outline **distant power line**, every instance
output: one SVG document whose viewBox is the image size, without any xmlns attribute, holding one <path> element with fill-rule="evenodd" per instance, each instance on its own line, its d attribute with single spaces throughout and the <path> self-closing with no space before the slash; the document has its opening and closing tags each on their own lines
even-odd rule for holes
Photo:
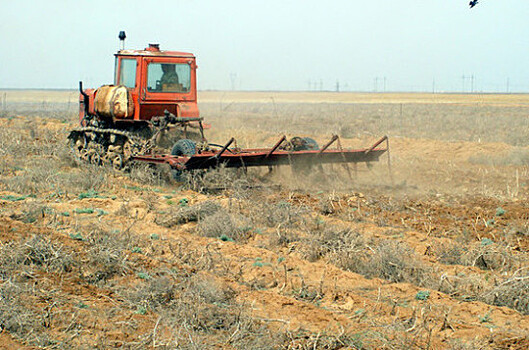
<svg viewBox="0 0 529 350">
<path fill-rule="evenodd" d="M 373 76 L 369 82 L 361 81 L 357 78 L 353 76 L 342 76 L 336 79 L 332 82 L 326 81 L 322 78 L 306 80 L 303 90 L 312 91 L 324 91 L 347 92 L 357 91 L 372 92 L 415 92 L 438 93 L 520 93 L 529 92 L 529 79 L 521 80 L 528 83 L 517 84 L 512 78 L 508 77 L 492 80 L 486 80 L 474 73 L 467 73 L 454 76 L 450 78 L 444 77 L 441 78 L 434 76 L 429 81 L 425 80 L 420 83 L 414 83 L 403 80 L 400 81 L 390 76 Z"/>
</svg>

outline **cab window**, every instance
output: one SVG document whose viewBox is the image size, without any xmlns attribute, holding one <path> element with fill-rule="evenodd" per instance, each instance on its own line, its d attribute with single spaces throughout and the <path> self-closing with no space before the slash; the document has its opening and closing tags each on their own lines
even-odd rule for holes
<svg viewBox="0 0 529 350">
<path fill-rule="evenodd" d="M 119 85 L 123 85 L 129 88 L 135 88 L 136 84 L 136 59 L 121 59 L 121 65 L 119 81 Z"/>
<path fill-rule="evenodd" d="M 191 67 L 187 64 L 161 63 L 155 63 L 153 62 L 148 64 L 147 75 L 147 90 L 150 92 L 160 92 L 185 93 L 190 91 L 191 79 Z"/>
</svg>

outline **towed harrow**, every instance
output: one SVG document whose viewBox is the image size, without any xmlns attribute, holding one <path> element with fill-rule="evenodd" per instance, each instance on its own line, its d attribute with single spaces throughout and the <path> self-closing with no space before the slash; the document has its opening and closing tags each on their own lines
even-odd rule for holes
<svg viewBox="0 0 529 350">
<path fill-rule="evenodd" d="M 381 138 L 369 148 L 359 149 L 342 149 L 338 135 L 333 135 L 330 141 L 320 148 L 312 139 L 305 138 L 312 142 L 299 146 L 298 141 L 302 138 L 294 138 L 288 142 L 285 135 L 271 148 L 241 149 L 237 147 L 229 147 L 236 141 L 232 137 L 224 146 L 216 145 L 215 149 L 209 147 L 205 150 L 185 154 L 157 155 L 134 155 L 131 160 L 156 164 L 169 164 L 172 169 L 179 172 L 184 171 L 215 168 L 221 166 L 228 168 L 243 168 L 261 166 L 268 166 L 289 165 L 300 168 L 317 164 L 334 163 L 341 163 L 346 165 L 350 163 L 368 163 L 377 161 L 384 153 L 388 153 L 387 161 L 390 169 L 389 140 L 387 136 Z M 330 149 L 330 145 L 337 143 L 337 149 Z M 380 147 L 384 142 L 384 146 Z"/>
<path fill-rule="evenodd" d="M 116 53 L 115 78 L 113 85 L 104 85 L 96 89 L 83 89 L 82 82 L 79 83 L 79 126 L 70 132 L 68 139 L 74 158 L 97 165 L 112 165 L 116 170 L 127 169 L 131 161 L 170 165 L 177 179 L 182 172 L 219 167 L 240 168 L 267 166 L 291 165 L 294 170 L 310 169 L 313 165 L 328 163 L 343 163 L 349 173 L 348 163 L 368 163 L 378 161 L 381 155 L 387 152 L 389 165 L 389 142 L 386 135 L 369 148 L 355 150 L 342 148 L 338 136 L 334 135 L 321 149 L 313 139 L 306 137 L 294 137 L 289 140 L 284 136 L 270 148 L 240 149 L 233 138 L 224 145 L 209 144 L 203 132 L 208 126 L 199 114 L 197 99 L 196 58 L 192 53 L 176 51 L 162 51 L 158 44 L 151 44 L 143 50 L 124 50 L 125 32 L 120 32 L 119 38 L 122 42 L 122 49 Z M 336 149 L 330 149 L 331 144 L 337 144 Z M 385 142 L 385 147 L 380 147 Z"/>
</svg>

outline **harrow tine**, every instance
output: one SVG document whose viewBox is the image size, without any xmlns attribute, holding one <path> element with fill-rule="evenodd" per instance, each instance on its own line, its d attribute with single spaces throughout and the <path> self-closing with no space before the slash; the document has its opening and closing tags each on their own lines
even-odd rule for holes
<svg viewBox="0 0 529 350">
<path fill-rule="evenodd" d="M 286 140 L 286 136 L 284 134 L 282 137 L 273 147 L 267 154 L 265 157 L 265 159 L 266 159 L 277 150 L 282 143 Z"/>
<path fill-rule="evenodd" d="M 343 165 L 347 172 L 349 179 L 352 180 L 352 177 L 351 172 L 349 166 L 349 165 L 346 161 L 345 154 L 344 156 L 343 150 L 340 139 L 338 136 L 337 143 L 338 148 L 341 152 L 341 154 L 344 161 Z"/>
<path fill-rule="evenodd" d="M 217 154 L 212 157 L 213 158 L 218 160 L 221 156 L 235 140 L 236 139 L 232 137 L 223 147 Z"/>
<path fill-rule="evenodd" d="M 322 152 L 323 152 L 338 139 L 338 135 L 334 134 L 329 142 L 325 145 L 319 150 L 318 154 L 322 154 Z"/>
<path fill-rule="evenodd" d="M 388 135 L 384 136 L 380 139 L 368 149 L 365 152 L 365 154 L 367 154 L 371 152 L 378 146 L 383 142 L 387 140 L 388 140 Z M 387 143 L 388 145 L 390 144 L 388 143 Z"/>
<path fill-rule="evenodd" d="M 202 142 L 207 142 L 207 141 L 204 135 L 204 128 L 202 122 L 202 120 L 200 120 L 199 123 L 199 128 L 201 136 Z"/>
<path fill-rule="evenodd" d="M 391 184 L 394 185 L 394 181 L 392 169 L 391 164 L 390 152 L 389 139 L 387 136 L 385 136 L 387 153 L 387 162 L 388 170 L 390 178 Z"/>
</svg>

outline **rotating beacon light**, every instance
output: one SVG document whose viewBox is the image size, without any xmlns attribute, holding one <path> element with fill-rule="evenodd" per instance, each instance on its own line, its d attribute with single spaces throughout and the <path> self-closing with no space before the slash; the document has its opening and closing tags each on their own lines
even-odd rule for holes
<svg viewBox="0 0 529 350">
<path fill-rule="evenodd" d="M 124 50 L 125 45 L 125 41 L 126 37 L 125 31 L 120 31 L 118 37 L 121 43 L 121 50 Z"/>
</svg>

